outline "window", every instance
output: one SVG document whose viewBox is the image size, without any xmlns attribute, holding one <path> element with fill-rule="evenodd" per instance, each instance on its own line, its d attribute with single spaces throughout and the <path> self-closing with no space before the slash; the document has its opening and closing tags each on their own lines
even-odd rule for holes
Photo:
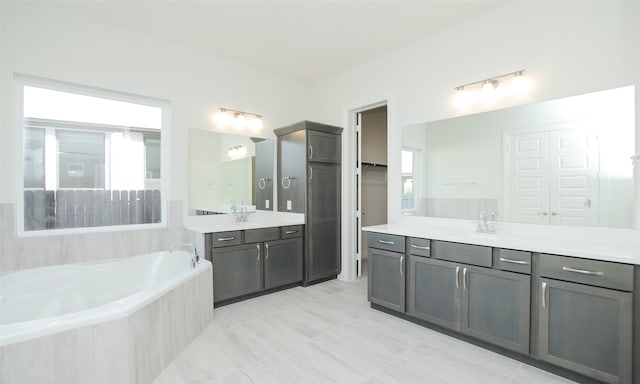
<svg viewBox="0 0 640 384">
<path fill-rule="evenodd" d="M 167 130 L 168 103 L 162 101 L 21 77 L 17 77 L 19 102 L 22 106 L 18 136 L 22 143 L 21 161 L 23 181 L 19 187 L 21 196 L 19 218 L 24 233 L 46 230 L 69 230 L 69 228 L 108 227 L 127 225 L 150 225 L 163 223 L 162 167 L 167 163 L 162 157 L 163 138 Z"/>
<path fill-rule="evenodd" d="M 419 150 L 407 148 L 403 148 L 401 154 L 401 164 L 402 186 L 402 199 L 401 210 L 408 213 L 417 210 L 417 180 L 418 175 L 417 170 L 417 163 Z"/>
</svg>

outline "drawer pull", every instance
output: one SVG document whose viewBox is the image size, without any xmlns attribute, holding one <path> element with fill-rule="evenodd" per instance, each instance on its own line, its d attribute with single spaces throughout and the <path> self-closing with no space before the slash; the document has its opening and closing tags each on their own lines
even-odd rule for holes
<svg viewBox="0 0 640 384">
<path fill-rule="evenodd" d="M 378 240 L 378 242 L 383 244 L 394 245 L 394 242 L 392 241 Z"/>
<path fill-rule="evenodd" d="M 428 246 L 420 246 L 411 244 L 410 247 L 413 248 L 419 249 L 422 250 L 430 250 L 430 247 Z"/>
<path fill-rule="evenodd" d="M 501 257 L 498 259 L 502 262 L 517 264 L 525 265 L 529 265 L 529 261 L 515 260 Z"/>
<path fill-rule="evenodd" d="M 218 241 L 228 241 L 235 240 L 235 237 L 229 237 L 225 238 L 218 238 Z"/>
<path fill-rule="evenodd" d="M 592 271 L 588 270 L 576 269 L 569 267 L 563 266 L 561 270 L 571 272 L 589 275 L 602 276 L 604 275 L 604 273 L 600 271 Z"/>
<path fill-rule="evenodd" d="M 286 233 L 285 234 L 289 235 L 290 234 L 298 233 L 298 230 L 288 230 L 284 232 Z"/>
</svg>

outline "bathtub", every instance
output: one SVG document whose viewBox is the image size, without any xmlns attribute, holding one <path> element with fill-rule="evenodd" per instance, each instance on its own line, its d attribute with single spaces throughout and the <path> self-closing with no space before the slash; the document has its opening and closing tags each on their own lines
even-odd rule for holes
<svg viewBox="0 0 640 384">
<path fill-rule="evenodd" d="M 213 315 L 212 268 L 210 261 L 202 260 L 194 266 L 192 262 L 192 253 L 183 248 L 105 262 L 56 266 L 15 272 L 0 276 L 0 359 L 3 383 L 47 382 L 52 383 L 150 383 L 211 320 Z"/>
</svg>

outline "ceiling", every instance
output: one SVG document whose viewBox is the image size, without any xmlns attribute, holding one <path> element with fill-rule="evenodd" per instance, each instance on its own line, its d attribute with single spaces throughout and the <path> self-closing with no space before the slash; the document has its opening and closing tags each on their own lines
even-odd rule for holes
<svg viewBox="0 0 640 384">
<path fill-rule="evenodd" d="M 501 4 L 505 0 L 495 1 L 346 1 L 342 0 L 324 1 L 269 1 L 136 1 L 54 1 L 55 7 L 70 12 L 75 16 L 145 33 L 164 40 L 208 51 L 214 54 L 308 82 L 313 82 L 361 63 L 489 10 Z"/>
</svg>

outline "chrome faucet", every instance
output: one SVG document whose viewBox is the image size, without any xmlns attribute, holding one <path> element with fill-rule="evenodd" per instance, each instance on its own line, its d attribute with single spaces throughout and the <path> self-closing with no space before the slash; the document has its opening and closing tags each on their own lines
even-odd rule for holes
<svg viewBox="0 0 640 384">
<path fill-rule="evenodd" d="M 235 210 L 234 213 L 236 218 L 236 222 L 247 222 L 248 220 L 249 212 L 248 212 L 246 207 L 245 206 L 241 206 L 240 211 L 240 213 L 235 213 Z"/>
<path fill-rule="evenodd" d="M 180 250 L 185 251 L 191 253 L 191 264 L 194 269 L 197 265 L 198 265 L 200 257 L 196 248 L 193 244 L 189 243 L 179 243 L 173 245 L 169 247 L 169 252 L 171 253 L 175 251 Z"/>
<path fill-rule="evenodd" d="M 237 210 L 237 208 L 234 200 L 229 201 L 231 202 L 231 208 L 230 206 L 231 211 L 235 214 Z"/>
<path fill-rule="evenodd" d="M 477 224 L 476 232 L 481 233 L 488 233 L 495 234 L 495 225 L 493 221 L 497 217 L 497 212 L 495 211 L 491 213 L 491 220 L 489 220 L 489 214 L 485 211 L 481 211 L 479 215 L 480 220 Z"/>
</svg>

